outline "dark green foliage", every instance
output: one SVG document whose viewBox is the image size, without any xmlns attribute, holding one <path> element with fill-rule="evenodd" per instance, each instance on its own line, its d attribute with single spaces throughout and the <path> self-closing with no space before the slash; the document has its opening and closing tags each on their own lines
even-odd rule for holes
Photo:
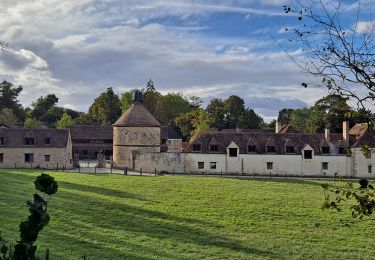
<svg viewBox="0 0 375 260">
<path fill-rule="evenodd" d="M 48 202 L 38 194 L 33 194 L 34 200 L 32 201 L 27 201 L 27 205 L 29 209 L 30 214 L 27 220 L 20 223 L 19 227 L 20 235 L 20 239 L 15 246 L 13 252 L 11 252 L 10 247 L 6 246 L 6 243 L 0 235 L 0 260 L 35 260 L 39 259 L 36 255 L 37 246 L 34 244 L 38 237 L 39 233 L 50 222 L 50 217 L 47 212 Z M 37 190 L 42 192 L 51 196 L 57 192 L 58 186 L 53 177 L 43 173 L 37 177 L 34 183 Z"/>
<path fill-rule="evenodd" d="M 7 108 L 12 110 L 14 114 L 20 121 L 24 121 L 26 116 L 24 110 L 19 102 L 17 98 L 22 91 L 23 90 L 22 86 L 18 86 L 18 87 L 15 86 L 11 83 L 4 80 L 0 85 L 0 109 L 2 109 Z"/>
<path fill-rule="evenodd" d="M 327 184 L 322 185 L 325 195 L 325 200 L 322 209 L 334 209 L 338 211 L 342 211 L 344 207 L 350 203 L 351 204 L 350 208 L 353 219 L 354 218 L 362 219 L 366 217 L 371 217 L 375 208 L 375 194 L 374 187 L 369 183 L 367 179 L 361 179 L 359 182 L 360 187 L 355 187 L 353 183 L 347 183 L 343 186 L 330 186 Z"/>
<path fill-rule="evenodd" d="M 51 175 L 45 174 L 42 173 L 41 175 L 37 177 L 34 183 L 36 189 L 49 195 L 52 195 L 56 193 L 58 189 L 58 185 L 57 183 Z"/>
<path fill-rule="evenodd" d="M 41 120 L 41 117 L 44 115 L 57 104 L 59 99 L 57 98 L 55 94 L 48 94 L 47 96 L 43 96 L 39 97 L 36 101 L 32 103 L 32 109 L 31 116 L 37 119 L 37 120 Z"/>
<path fill-rule="evenodd" d="M 118 96 L 114 93 L 112 87 L 107 88 L 106 92 L 101 93 L 94 101 L 92 105 L 90 106 L 89 111 L 90 116 L 101 124 L 104 125 L 109 125 L 114 123 L 121 115 L 120 100 Z"/>
</svg>

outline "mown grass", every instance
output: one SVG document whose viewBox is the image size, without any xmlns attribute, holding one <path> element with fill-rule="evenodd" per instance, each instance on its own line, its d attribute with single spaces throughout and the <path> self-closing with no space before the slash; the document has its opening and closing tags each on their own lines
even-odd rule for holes
<svg viewBox="0 0 375 260">
<path fill-rule="evenodd" d="M 51 199 L 49 209 L 52 221 L 41 233 L 37 243 L 41 252 L 47 248 L 51 251 L 52 259 L 80 259 L 84 253 L 91 259 L 250 259 L 254 258 L 301 259 L 374 259 L 375 228 L 371 221 L 358 222 L 347 227 L 341 224 L 340 219 L 351 220 L 349 214 L 320 210 L 324 194 L 319 183 L 314 181 L 291 181 L 243 180 L 199 177 L 142 177 L 111 175 L 95 175 L 72 173 L 48 173 L 55 177 L 59 184 L 59 192 Z M 24 200 L 32 198 L 34 178 L 42 171 L 12 170 L 0 170 L 0 228 L 4 237 L 13 242 L 18 238 L 18 224 L 29 215 Z"/>
</svg>

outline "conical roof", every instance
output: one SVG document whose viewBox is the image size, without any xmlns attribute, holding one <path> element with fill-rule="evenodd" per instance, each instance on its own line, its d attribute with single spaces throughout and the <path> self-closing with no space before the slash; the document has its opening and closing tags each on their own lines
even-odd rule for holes
<svg viewBox="0 0 375 260">
<path fill-rule="evenodd" d="M 132 127 L 157 127 L 161 125 L 148 110 L 140 103 L 134 103 L 113 125 L 113 126 Z"/>
</svg>

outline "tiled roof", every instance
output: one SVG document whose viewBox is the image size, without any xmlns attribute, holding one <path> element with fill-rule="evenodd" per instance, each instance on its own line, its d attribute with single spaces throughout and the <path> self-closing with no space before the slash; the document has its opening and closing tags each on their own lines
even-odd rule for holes
<svg viewBox="0 0 375 260">
<path fill-rule="evenodd" d="M 0 128 L 0 137 L 5 137 L 5 144 L 0 147 L 13 148 L 21 148 L 28 147 L 28 145 L 25 145 L 25 138 L 35 138 L 35 145 L 29 145 L 29 147 L 42 148 L 62 148 L 67 146 L 68 138 L 69 134 L 69 130 L 65 129 L 35 129 L 13 128 Z M 50 138 L 50 144 L 46 144 L 46 138 Z"/>
<path fill-rule="evenodd" d="M 172 126 L 161 126 L 161 139 L 182 139 L 182 137 L 176 132 Z"/>
<path fill-rule="evenodd" d="M 279 129 L 279 133 L 298 133 L 300 132 L 296 130 L 291 124 L 287 124 L 287 125 L 282 126 L 280 130 Z"/>
<path fill-rule="evenodd" d="M 72 140 L 83 139 L 113 139 L 113 127 L 111 126 L 90 125 L 89 125 L 75 125 L 77 126 L 73 126 L 69 127 L 71 134 Z"/>
<path fill-rule="evenodd" d="M 371 147 L 375 147 L 375 130 L 367 124 L 357 124 L 349 131 L 350 137 L 352 143 L 352 147 L 360 147 L 364 145 L 368 145 Z"/>
<path fill-rule="evenodd" d="M 311 146 L 314 150 L 315 154 L 320 155 L 322 145 L 326 142 L 324 134 L 314 134 L 292 133 L 279 133 L 263 132 L 256 130 L 258 131 L 238 132 L 223 132 L 219 131 L 213 132 L 201 132 L 189 145 L 183 146 L 183 152 L 192 152 L 192 148 L 193 144 L 201 144 L 202 153 L 208 153 L 210 143 L 213 138 L 218 142 L 218 147 L 219 153 L 226 153 L 226 149 L 232 141 L 239 146 L 239 152 L 243 154 L 247 153 L 248 145 L 255 145 L 257 153 L 262 154 L 266 153 L 266 146 L 275 146 L 275 154 L 286 154 L 285 148 L 286 144 L 289 146 L 293 146 L 297 154 L 300 154 L 302 149 L 307 145 Z M 332 153 L 338 153 L 338 146 L 339 147 L 344 145 L 341 134 L 330 134 L 330 144 L 337 148 L 337 149 L 332 151 Z"/>
<path fill-rule="evenodd" d="M 148 110 L 140 103 L 134 103 L 113 125 L 113 126 L 122 127 L 158 127 L 161 125 Z"/>
</svg>

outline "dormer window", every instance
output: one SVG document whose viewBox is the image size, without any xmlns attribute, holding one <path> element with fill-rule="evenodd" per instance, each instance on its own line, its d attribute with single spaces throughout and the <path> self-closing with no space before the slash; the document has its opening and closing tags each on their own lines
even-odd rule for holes
<svg viewBox="0 0 375 260">
<path fill-rule="evenodd" d="M 266 153 L 276 153 L 276 151 L 275 146 L 266 146 Z"/>
<path fill-rule="evenodd" d="M 213 152 L 218 152 L 218 145 L 210 145 L 210 151 Z"/>
<path fill-rule="evenodd" d="M 49 137 L 45 138 L 45 144 L 49 145 L 50 143 L 51 145 L 51 139 L 52 138 Z"/>
<path fill-rule="evenodd" d="M 285 149 L 286 153 L 289 154 L 295 154 L 296 152 L 294 146 L 286 146 Z"/>
<path fill-rule="evenodd" d="M 256 146 L 254 145 L 248 145 L 248 153 L 256 153 Z"/>
<path fill-rule="evenodd" d="M 161 144 L 167 144 L 167 139 L 162 139 L 161 142 Z"/>
<path fill-rule="evenodd" d="M 35 138 L 26 137 L 25 140 L 25 145 L 35 145 Z"/>
<path fill-rule="evenodd" d="M 5 137 L 0 137 L 0 146 L 4 146 L 5 144 Z"/>
<path fill-rule="evenodd" d="M 313 151 L 311 150 L 305 150 L 303 151 L 304 153 L 304 159 L 312 159 L 312 157 Z"/>
<path fill-rule="evenodd" d="M 201 150 L 201 145 L 199 144 L 193 144 L 193 152 L 200 152 Z"/>
<path fill-rule="evenodd" d="M 330 154 L 330 147 L 328 146 L 323 146 L 322 149 L 322 154 Z"/>
<path fill-rule="evenodd" d="M 347 154 L 347 151 L 345 147 L 339 147 L 338 151 L 340 155 L 341 154 L 345 154 L 343 155 Z"/>
<path fill-rule="evenodd" d="M 229 150 L 229 157 L 237 157 L 238 149 L 239 148 L 231 148 L 227 149 Z"/>
</svg>

